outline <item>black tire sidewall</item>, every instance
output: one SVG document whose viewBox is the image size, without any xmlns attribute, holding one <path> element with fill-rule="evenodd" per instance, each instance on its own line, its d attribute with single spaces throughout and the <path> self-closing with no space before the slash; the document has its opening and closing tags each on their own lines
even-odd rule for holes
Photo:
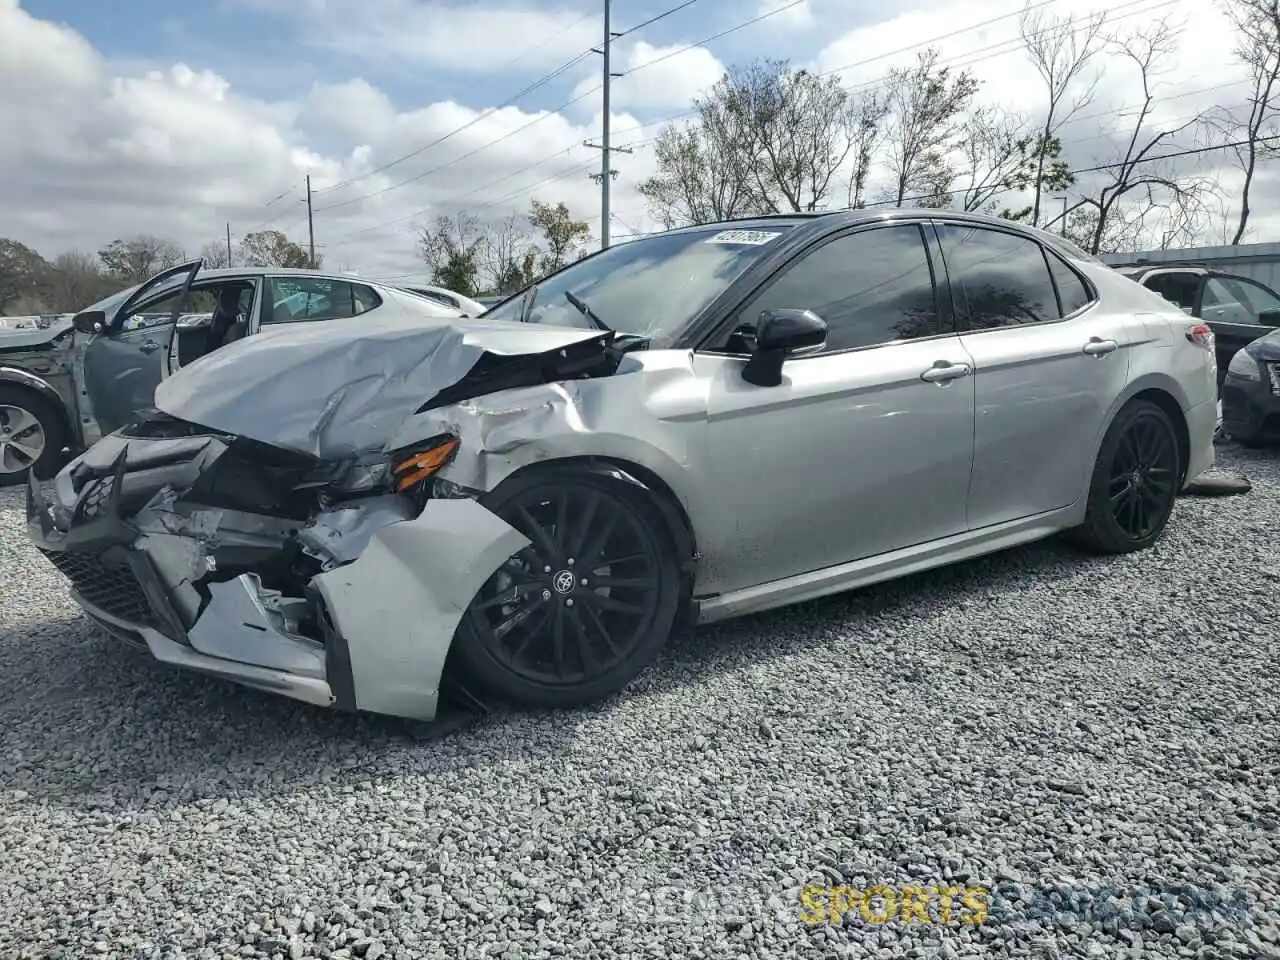
<svg viewBox="0 0 1280 960">
<path fill-rule="evenodd" d="M 520 676 L 494 658 L 475 630 L 468 608 L 460 622 L 450 649 L 450 659 L 466 683 L 503 701 L 530 708 L 553 708 L 591 703 L 619 691 L 654 660 L 672 632 L 680 606 L 681 578 L 674 540 L 661 511 L 652 501 L 653 494 L 628 482 L 573 468 L 549 468 L 512 476 L 480 501 L 485 507 L 501 517 L 505 504 L 539 486 L 573 484 L 601 492 L 635 514 L 658 553 L 659 597 L 648 631 L 628 657 L 593 680 L 573 685 L 550 685 Z"/>
<path fill-rule="evenodd" d="M 1112 552 L 1125 552 L 1148 548 L 1160 539 L 1174 510 L 1185 466 L 1174 424 L 1165 410 L 1158 405 L 1147 400 L 1134 400 L 1121 409 L 1109 428 L 1100 447 L 1091 482 L 1086 526 L 1097 546 Z M 1146 537 L 1135 539 L 1124 530 L 1115 518 L 1110 506 L 1110 486 L 1112 466 L 1120 442 L 1130 428 L 1142 419 L 1156 419 L 1161 423 L 1174 450 L 1177 461 L 1177 473 L 1173 487 L 1158 523 Z"/>
<path fill-rule="evenodd" d="M 0 406 L 15 406 L 26 410 L 39 420 L 45 436 L 45 448 L 33 465 L 36 478 L 42 480 L 47 479 L 55 472 L 66 442 L 66 428 L 57 410 L 49 400 L 24 387 L 0 384 Z M 26 482 L 27 470 L 16 473 L 0 472 L 0 487 L 15 485 Z"/>
</svg>

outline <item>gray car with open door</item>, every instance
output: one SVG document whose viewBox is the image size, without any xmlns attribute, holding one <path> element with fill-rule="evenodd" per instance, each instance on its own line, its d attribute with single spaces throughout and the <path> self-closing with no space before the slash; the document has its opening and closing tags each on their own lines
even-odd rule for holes
<svg viewBox="0 0 1280 960">
<path fill-rule="evenodd" d="M 40 328 L 0 330 L 0 486 L 23 481 L 30 470 L 39 480 L 51 477 L 67 452 L 76 454 L 152 405 L 155 387 L 169 374 L 232 342 L 282 324 L 312 324 L 359 316 L 372 319 L 400 313 L 416 322 L 458 317 L 458 309 L 382 284 L 306 270 L 254 266 L 205 270 L 195 261 L 170 268 L 140 285 L 114 294 L 76 314 Z"/>
</svg>

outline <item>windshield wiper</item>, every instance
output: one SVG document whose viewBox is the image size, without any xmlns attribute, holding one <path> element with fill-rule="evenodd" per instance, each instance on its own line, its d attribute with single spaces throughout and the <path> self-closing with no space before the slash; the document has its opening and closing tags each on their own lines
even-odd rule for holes
<svg viewBox="0 0 1280 960">
<path fill-rule="evenodd" d="M 611 327 L 606 324 L 599 318 L 585 301 L 571 291 L 566 289 L 564 295 L 568 302 L 592 323 L 597 329 L 609 332 L 613 332 Z"/>
</svg>

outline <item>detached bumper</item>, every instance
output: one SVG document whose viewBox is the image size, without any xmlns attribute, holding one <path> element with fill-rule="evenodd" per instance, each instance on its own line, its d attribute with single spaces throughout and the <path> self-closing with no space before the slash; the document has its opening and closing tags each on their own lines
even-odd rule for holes
<svg viewBox="0 0 1280 960">
<path fill-rule="evenodd" d="M 222 580 L 208 576 L 217 569 L 199 538 L 144 530 L 120 516 L 116 494 L 100 495 L 89 517 L 86 502 L 101 488 L 91 486 L 75 496 L 61 483 L 52 498 L 44 496 L 32 478 L 28 484 L 27 523 L 31 541 L 71 582 L 73 600 L 110 635 L 146 649 L 159 661 L 320 706 L 429 720 L 435 717 L 442 671 L 457 625 L 478 589 L 507 558 L 529 544 L 526 538 L 472 499 L 431 500 L 416 518 L 379 515 L 363 528 L 348 521 L 345 533 L 360 532 L 356 558 L 312 577 L 305 597 L 287 597 L 265 588 L 253 572 Z M 317 532 L 336 547 L 351 548 L 331 526 Z"/>
</svg>

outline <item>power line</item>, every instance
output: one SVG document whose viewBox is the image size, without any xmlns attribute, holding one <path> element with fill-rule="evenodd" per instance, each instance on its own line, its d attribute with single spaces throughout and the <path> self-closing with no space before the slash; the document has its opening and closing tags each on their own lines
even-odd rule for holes
<svg viewBox="0 0 1280 960">
<path fill-rule="evenodd" d="M 698 0 L 685 0 L 685 1 L 646 20 L 628 29 L 617 34 L 618 39 L 647 27 L 689 7 L 700 1 Z"/>
<path fill-rule="evenodd" d="M 414 176 L 361 196 L 315 208 L 317 213 L 345 207 L 398 189 L 475 155 L 555 115 L 601 90 L 603 85 L 599 84 L 504 135 L 452 160 Z M 630 74 L 649 67 L 676 54 L 719 38 L 783 12 L 806 0 L 793 0 L 789 4 L 768 13 L 759 15 L 711 36 L 633 69 Z M 487 114 L 481 114 L 468 123 L 467 128 L 479 122 Z M 414 152 L 415 156 L 435 144 L 430 144 Z M 584 59 L 594 51 L 588 51 L 579 56 Z M 441 142 L 458 131 L 454 131 L 436 142 Z M 361 180 L 376 171 L 361 176 Z"/>
</svg>

